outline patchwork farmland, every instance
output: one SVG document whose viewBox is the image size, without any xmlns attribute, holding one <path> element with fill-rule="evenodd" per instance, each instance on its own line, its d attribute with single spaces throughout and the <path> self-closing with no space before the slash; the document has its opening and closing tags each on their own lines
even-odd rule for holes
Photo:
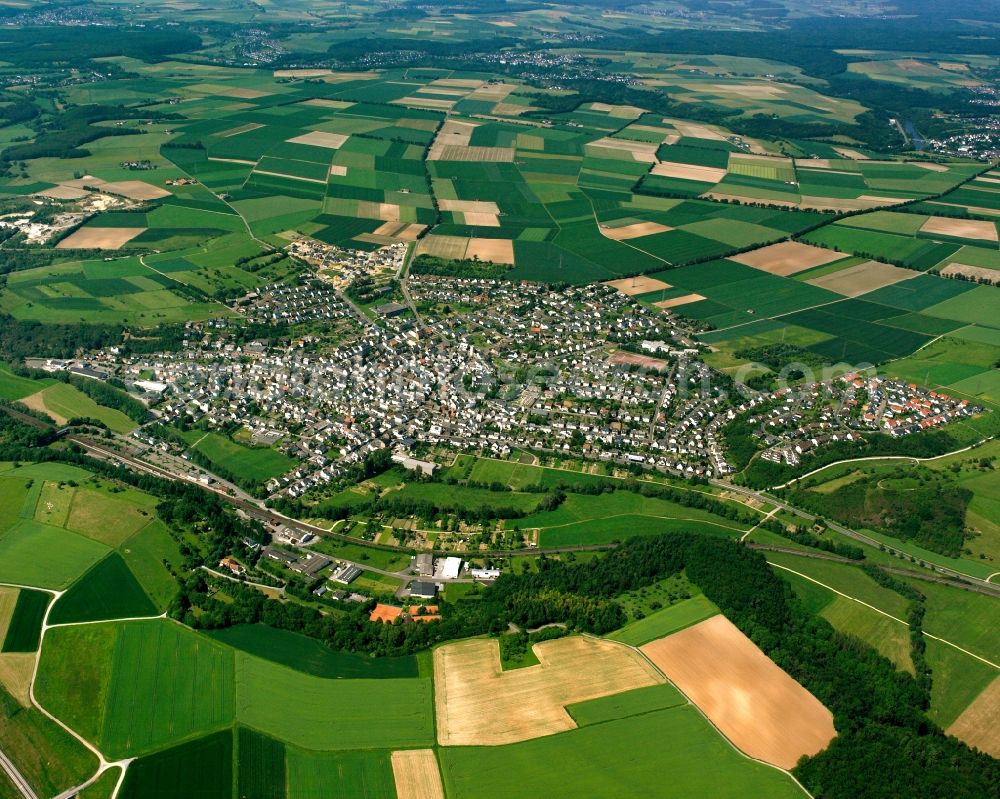
<svg viewBox="0 0 1000 799">
<path fill-rule="evenodd" d="M 133 6 L 85 1 L 4 4 L 0 94 L 0 796 L 106 799 L 427 799 L 631 797 L 989 799 L 1000 784 L 1000 648 L 995 620 L 1000 576 L 1000 189 L 995 22 L 980 1 L 894 9 L 858 0 L 675 2 L 234 3 L 152 0 Z"/>
</svg>

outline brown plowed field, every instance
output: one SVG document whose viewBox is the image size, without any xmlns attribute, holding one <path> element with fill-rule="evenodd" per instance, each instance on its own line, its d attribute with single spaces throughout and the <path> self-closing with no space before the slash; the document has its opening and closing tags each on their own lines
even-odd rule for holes
<svg viewBox="0 0 1000 799">
<path fill-rule="evenodd" d="M 824 749 L 836 734 L 831 713 L 820 702 L 773 662 L 724 616 L 718 615 L 686 629 L 645 645 L 640 648 L 734 745 L 750 756 L 786 769 L 791 769 L 802 755 L 812 755 Z"/>
</svg>

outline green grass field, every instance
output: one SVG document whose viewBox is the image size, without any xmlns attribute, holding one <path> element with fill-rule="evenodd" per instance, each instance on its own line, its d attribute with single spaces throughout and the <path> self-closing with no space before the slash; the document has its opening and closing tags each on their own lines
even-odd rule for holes
<svg viewBox="0 0 1000 799">
<path fill-rule="evenodd" d="M 239 652 L 236 667 L 237 718 L 242 723 L 297 746 L 319 750 L 419 747 L 433 745 L 432 681 L 425 679 L 322 679 Z"/>
<path fill-rule="evenodd" d="M 347 652 L 333 650 L 316 640 L 299 634 L 262 625 L 238 625 L 208 633 L 215 639 L 244 652 L 317 677 L 328 678 L 405 678 L 418 676 L 416 657 L 410 656 L 373 658 Z"/>
<path fill-rule="evenodd" d="M 233 734 L 229 729 L 221 732 L 143 757 L 130 764 L 119 796 L 125 799 L 183 799 L 187 797 L 202 797 L 206 799 L 220 799 L 233 796 Z"/>
<path fill-rule="evenodd" d="M 703 595 L 697 595 L 671 606 L 650 614 L 643 619 L 632 621 L 620 630 L 612 633 L 606 637 L 634 646 L 639 646 L 695 624 L 718 613 L 719 609 Z"/>
<path fill-rule="evenodd" d="M 671 683 L 662 684 L 633 690 L 601 698 L 567 706 L 567 710 L 579 727 L 622 719 L 632 716 L 675 707 L 687 704 L 687 700 Z"/>
<path fill-rule="evenodd" d="M 735 751 L 691 706 L 683 706 L 590 725 L 576 730 L 507 746 L 442 748 L 439 753 L 447 795 L 454 799 L 521 795 L 527 785 L 532 795 L 558 799 L 585 796 L 619 797 L 640 796 L 681 797 L 701 796 L 725 799 L 802 797 L 803 793 L 791 779 L 772 768 L 750 761 Z"/>
<path fill-rule="evenodd" d="M 43 619 L 52 596 L 46 592 L 23 589 L 18 592 L 15 606 L 0 648 L 1 652 L 35 652 L 38 648 Z"/>
<path fill-rule="evenodd" d="M 286 750 L 288 797 L 302 797 L 306 799 L 314 797 L 340 796 L 352 799 L 394 799 L 396 792 L 389 752 L 372 750 L 360 751 L 318 752 L 289 746 Z"/>
<path fill-rule="evenodd" d="M 113 552 L 89 571 L 57 600 L 49 619 L 50 624 L 75 623 L 157 615 L 158 609 L 151 599 L 147 596 L 121 556 L 117 552 Z"/>
<path fill-rule="evenodd" d="M 102 544 L 63 529 L 22 518 L 0 535 L 0 582 L 11 582 L 55 589 L 65 588 L 79 576 L 107 554 L 108 548 Z"/>
<path fill-rule="evenodd" d="M 244 799 L 283 799 L 286 794 L 286 752 L 284 743 L 244 727 L 239 727 L 236 736 L 236 795 Z"/>
<path fill-rule="evenodd" d="M 114 795 L 117 784 L 121 774 L 121 769 L 117 767 L 111 767 L 106 770 L 97 781 L 80 792 L 79 799 L 114 799 Z"/>
<path fill-rule="evenodd" d="M 53 384 L 54 380 L 37 380 L 19 377 L 11 372 L 4 364 L 0 363 L 0 400 L 16 401 L 35 393 Z"/>
<path fill-rule="evenodd" d="M 168 529 L 159 519 L 154 519 L 139 532 L 128 539 L 120 546 L 118 551 L 146 594 L 160 611 L 165 610 L 171 600 L 176 594 L 178 589 L 176 580 L 164 564 L 165 560 L 178 574 L 183 569 L 183 562 L 178 543 L 172 538 Z"/>
<path fill-rule="evenodd" d="M 840 596 L 797 575 L 781 570 L 777 570 L 778 575 L 792 586 L 794 592 L 809 609 L 826 619 L 835 629 L 859 638 L 895 664 L 899 669 L 913 673 L 908 627 L 848 598 Z"/>
<path fill-rule="evenodd" d="M 696 508 L 690 508 L 665 500 L 647 497 L 627 491 L 618 491 L 598 496 L 570 494 L 560 507 L 553 511 L 535 513 L 512 522 L 521 529 L 540 528 L 542 545 L 590 544 L 603 543 L 636 535 L 647 535 L 670 529 L 693 529 L 711 534 L 734 536 L 747 528 L 733 521 Z"/>
<path fill-rule="evenodd" d="M 214 463 L 238 477 L 255 482 L 263 482 L 289 471 L 298 462 L 273 449 L 244 447 L 217 433 L 202 433 L 198 431 L 191 431 L 185 436 L 192 442 L 192 447 Z"/>
<path fill-rule="evenodd" d="M 195 735 L 204 734 L 231 724 L 234 717 L 234 651 L 169 620 L 152 620 L 54 628 L 47 637 L 39 673 L 39 689 L 42 701 L 75 729 L 113 756 L 130 756 L 157 750 Z"/>
<path fill-rule="evenodd" d="M 100 420 L 113 430 L 120 433 L 126 433 L 134 429 L 138 425 L 133 420 L 116 410 L 99 405 L 72 385 L 57 382 L 41 390 L 29 404 L 36 409 L 49 413 L 60 423 L 72 418 L 92 418 Z"/>
<path fill-rule="evenodd" d="M 930 718 L 944 728 L 957 719 L 961 713 L 997 676 L 997 670 L 968 656 L 948 645 L 932 639 L 927 639 L 926 659 L 932 671 Z"/>
<path fill-rule="evenodd" d="M 0 738 L 3 742 L 3 751 L 40 796 L 54 796 L 82 783 L 94 773 L 98 765 L 97 758 L 73 737 L 35 708 L 24 708 L 0 688 Z M 14 799 L 22 795 L 15 792 Z"/>
</svg>

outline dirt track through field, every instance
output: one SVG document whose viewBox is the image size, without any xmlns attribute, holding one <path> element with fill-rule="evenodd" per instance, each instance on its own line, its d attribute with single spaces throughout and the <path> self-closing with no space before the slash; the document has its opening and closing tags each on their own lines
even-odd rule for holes
<svg viewBox="0 0 1000 799">
<path fill-rule="evenodd" d="M 438 764 L 433 749 L 395 751 L 391 754 L 391 761 L 398 799 L 441 799 L 445 797 Z"/>
<path fill-rule="evenodd" d="M 643 658 L 631 648 L 604 640 L 574 636 L 535 645 L 534 650 L 540 665 L 501 672 L 498 641 L 490 639 L 474 639 L 440 647 L 434 651 L 435 692 L 438 744 L 443 745 L 498 745 L 531 739 L 575 728 L 575 723 L 565 709 L 566 705 L 664 682 L 662 676 Z"/>
<path fill-rule="evenodd" d="M 724 616 L 717 615 L 682 631 L 642 646 L 641 650 L 720 730 L 733 744 L 750 756 L 786 769 L 791 769 L 802 755 L 812 755 L 824 749 L 836 734 L 831 713 L 820 702 L 773 662 Z"/>
</svg>

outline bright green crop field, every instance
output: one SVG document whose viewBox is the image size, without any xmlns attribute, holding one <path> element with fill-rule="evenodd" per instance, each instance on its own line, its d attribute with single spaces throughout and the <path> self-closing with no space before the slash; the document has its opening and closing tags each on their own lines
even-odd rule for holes
<svg viewBox="0 0 1000 799">
<path fill-rule="evenodd" d="M 497 796 L 517 796 L 528 784 L 532 794 L 557 799 L 574 799 L 581 796 L 621 797 L 650 796 L 680 799 L 699 795 L 725 799 L 803 797 L 803 792 L 789 777 L 770 767 L 749 760 L 734 750 L 692 706 L 681 706 L 580 728 L 572 731 L 508 746 L 445 748 L 439 751 L 444 782 L 450 799 L 486 799 Z"/>
</svg>

